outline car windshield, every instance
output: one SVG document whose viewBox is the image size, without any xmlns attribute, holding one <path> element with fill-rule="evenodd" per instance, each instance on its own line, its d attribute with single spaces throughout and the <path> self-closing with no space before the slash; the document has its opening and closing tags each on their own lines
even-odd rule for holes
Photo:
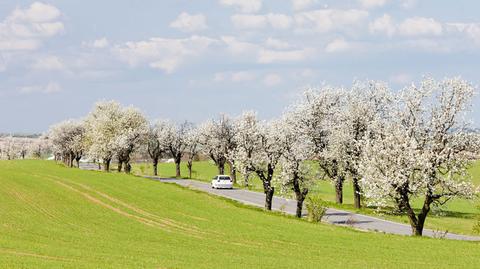
<svg viewBox="0 0 480 269">
<path fill-rule="evenodd" d="M 226 176 L 222 176 L 221 178 L 220 176 L 220 180 L 230 180 L 230 177 Z"/>
</svg>

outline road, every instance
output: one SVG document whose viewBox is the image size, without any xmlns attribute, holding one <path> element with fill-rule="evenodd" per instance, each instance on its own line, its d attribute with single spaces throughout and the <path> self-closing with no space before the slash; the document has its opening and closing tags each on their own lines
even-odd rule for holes
<svg viewBox="0 0 480 269">
<path fill-rule="evenodd" d="M 359 230 L 374 231 L 392 234 L 405 235 L 411 235 L 411 229 L 409 225 L 403 224 L 381 219 L 374 217 L 331 208 L 329 208 L 324 216 L 323 221 L 331 224 L 351 227 Z M 180 179 L 168 179 L 156 177 L 144 177 L 164 183 L 171 183 L 216 195 L 237 201 L 245 204 L 264 208 L 265 197 L 263 193 L 241 189 L 221 190 L 211 188 L 210 184 L 194 180 Z M 275 196 L 273 199 L 272 210 L 284 212 L 284 213 L 294 215 L 296 211 L 296 201 L 291 199 L 287 199 Z M 448 233 L 444 235 L 442 232 L 436 232 L 425 228 L 423 235 L 430 237 L 443 237 L 449 239 L 475 241 L 480 241 L 480 237 L 470 236 Z M 87 170 L 98 170 L 98 166 L 89 164 L 82 164 L 81 168 Z"/>
</svg>

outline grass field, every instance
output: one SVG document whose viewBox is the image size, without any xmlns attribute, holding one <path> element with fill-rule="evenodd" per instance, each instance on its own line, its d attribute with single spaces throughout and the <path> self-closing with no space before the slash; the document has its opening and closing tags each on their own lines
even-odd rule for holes
<svg viewBox="0 0 480 269">
<path fill-rule="evenodd" d="M 479 202 L 478 199 L 472 201 L 459 199 L 455 199 L 440 208 L 435 208 L 427 218 L 426 227 L 431 229 L 469 235 L 475 234 L 473 230 L 479 213 L 476 206 Z M 334 203 L 335 199 L 335 193 L 334 188 L 330 181 L 318 181 L 312 188 L 310 194 L 318 194 L 332 207 L 373 215 L 390 220 L 404 223 L 408 223 L 408 218 L 404 216 L 393 215 L 389 209 L 381 210 L 370 208 L 366 208 L 359 210 L 353 209 L 353 191 L 352 186 L 348 180 L 344 187 L 344 205 L 338 205 Z M 208 182 L 219 172 L 211 161 L 194 162 L 192 177 L 195 179 Z M 158 169 L 160 175 L 164 177 L 175 177 L 175 165 L 172 163 L 160 163 Z M 152 166 L 147 163 L 133 165 L 133 173 L 152 175 Z M 480 186 L 480 162 L 476 162 L 472 167 L 470 171 L 474 184 Z M 263 191 L 261 183 L 255 176 L 250 181 L 249 189 L 259 191 Z M 182 163 L 182 176 L 188 176 L 188 171 L 186 165 Z M 420 209 L 422 201 L 419 199 L 414 202 L 415 207 Z M 293 199 L 293 193 L 284 193 L 283 196 L 292 196 Z M 280 188 L 277 186 L 276 195 L 279 195 Z"/>
<path fill-rule="evenodd" d="M 243 206 L 236 203 L 176 186 L 127 175 L 97 172 L 66 168 L 47 161 L 0 161 L 0 268 L 320 268 L 477 268 L 480 258 L 479 243 L 408 237 L 360 232 L 344 228 L 308 222 Z"/>
</svg>

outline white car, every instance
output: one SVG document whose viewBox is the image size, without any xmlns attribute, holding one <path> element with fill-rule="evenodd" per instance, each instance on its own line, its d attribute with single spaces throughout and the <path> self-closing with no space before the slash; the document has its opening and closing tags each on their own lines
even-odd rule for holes
<svg viewBox="0 0 480 269">
<path fill-rule="evenodd" d="M 218 175 L 214 177 L 211 182 L 211 187 L 215 189 L 233 189 L 233 180 L 227 175 Z"/>
</svg>

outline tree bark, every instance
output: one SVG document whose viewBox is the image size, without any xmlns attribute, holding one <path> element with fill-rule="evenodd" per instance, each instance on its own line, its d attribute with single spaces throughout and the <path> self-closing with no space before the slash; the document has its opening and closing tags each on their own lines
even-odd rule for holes
<svg viewBox="0 0 480 269">
<path fill-rule="evenodd" d="M 78 157 L 75 158 L 76 162 L 77 168 L 80 168 L 80 163 L 81 157 L 76 156 Z"/>
<path fill-rule="evenodd" d="M 359 184 L 358 179 L 357 177 L 354 177 L 352 181 L 353 181 L 354 200 L 354 208 L 359 209 L 361 208 L 361 192 Z"/>
<path fill-rule="evenodd" d="M 188 170 L 189 174 L 189 179 L 193 178 L 192 177 L 192 169 L 193 163 L 190 159 L 187 163 Z"/>
<path fill-rule="evenodd" d="M 266 188 L 264 192 L 265 192 L 266 196 L 265 203 L 265 209 L 271 211 L 272 209 L 273 196 L 274 192 L 274 187 L 270 186 Z"/>
<path fill-rule="evenodd" d="M 218 163 L 217 165 L 219 174 L 222 175 L 224 174 L 224 163 Z"/>
<path fill-rule="evenodd" d="M 233 184 L 236 184 L 236 177 L 237 179 L 236 174 L 236 169 L 234 161 L 230 162 L 229 161 L 230 175 L 231 179 L 232 177 Z"/>
<path fill-rule="evenodd" d="M 343 189 L 344 177 L 342 176 L 337 176 L 335 183 L 336 199 L 336 203 L 339 204 L 343 204 Z"/>
<path fill-rule="evenodd" d="M 129 162 L 126 162 L 124 169 L 124 170 L 126 174 L 130 174 L 131 172 L 131 166 Z"/>
<path fill-rule="evenodd" d="M 108 160 L 104 160 L 104 171 L 109 172 L 110 170 L 110 165 L 111 159 L 106 159 Z"/>
<path fill-rule="evenodd" d="M 71 153 L 69 159 L 69 167 L 72 168 L 73 168 L 74 164 L 75 157 L 73 153 Z"/>
<path fill-rule="evenodd" d="M 309 190 L 307 188 L 301 189 L 299 179 L 297 174 L 295 174 L 293 180 L 293 189 L 295 193 L 297 202 L 296 215 L 297 218 L 301 218 L 302 216 L 303 203 L 307 195 Z"/>
<path fill-rule="evenodd" d="M 153 174 L 154 176 L 158 176 L 158 158 L 154 158 L 152 159 L 153 163 Z"/>
<path fill-rule="evenodd" d="M 117 171 L 120 172 L 122 171 L 123 162 L 120 158 L 118 161 L 118 164 Z"/>
<path fill-rule="evenodd" d="M 181 170 L 180 166 L 181 162 L 181 159 L 179 159 L 175 158 L 176 172 L 176 178 L 181 178 Z"/>
</svg>

